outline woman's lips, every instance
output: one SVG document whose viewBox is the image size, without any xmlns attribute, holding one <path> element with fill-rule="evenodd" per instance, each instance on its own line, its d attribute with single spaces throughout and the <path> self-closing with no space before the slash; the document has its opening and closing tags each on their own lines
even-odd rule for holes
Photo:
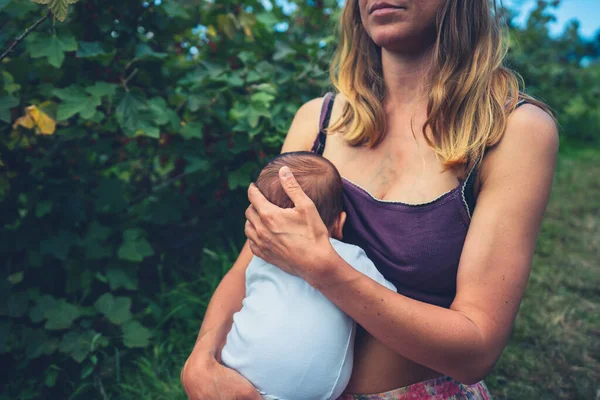
<svg viewBox="0 0 600 400">
<path fill-rule="evenodd" d="M 404 8 L 396 7 L 387 7 L 385 8 L 381 8 L 373 11 L 371 15 L 376 16 L 381 16 L 391 14 L 400 11 L 404 10 Z"/>
<path fill-rule="evenodd" d="M 375 15 L 383 15 L 399 11 L 404 9 L 404 7 L 403 7 L 385 2 L 374 3 L 373 5 L 370 9 L 370 14 Z"/>
</svg>

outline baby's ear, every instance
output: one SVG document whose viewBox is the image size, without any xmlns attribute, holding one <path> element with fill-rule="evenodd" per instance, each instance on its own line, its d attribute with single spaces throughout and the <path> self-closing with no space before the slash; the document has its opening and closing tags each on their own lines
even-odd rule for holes
<svg viewBox="0 0 600 400">
<path fill-rule="evenodd" d="M 343 238 L 343 229 L 346 219 L 346 214 L 343 210 L 339 215 L 337 219 L 334 224 L 331 236 L 332 237 L 338 240 L 342 240 Z"/>
</svg>

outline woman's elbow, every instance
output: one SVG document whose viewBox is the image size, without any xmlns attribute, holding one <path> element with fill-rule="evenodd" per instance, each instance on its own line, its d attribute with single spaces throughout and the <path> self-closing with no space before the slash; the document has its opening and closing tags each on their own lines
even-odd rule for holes
<svg viewBox="0 0 600 400">
<path fill-rule="evenodd" d="M 474 357 L 469 361 L 460 363 L 457 367 L 452 377 L 457 381 L 463 384 L 468 385 L 476 384 L 484 379 L 492 372 L 499 357 L 488 357 L 485 356 L 481 357 Z"/>
</svg>

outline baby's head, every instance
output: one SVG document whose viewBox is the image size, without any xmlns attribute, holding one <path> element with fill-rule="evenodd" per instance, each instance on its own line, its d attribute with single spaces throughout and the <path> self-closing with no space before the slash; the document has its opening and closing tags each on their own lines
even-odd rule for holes
<svg viewBox="0 0 600 400">
<path fill-rule="evenodd" d="M 282 208 L 291 208 L 295 206 L 280 184 L 279 173 L 281 167 L 286 166 L 290 169 L 298 183 L 309 198 L 314 202 L 319 213 L 331 237 L 342 240 L 342 230 L 346 216 L 343 210 L 343 185 L 341 177 L 335 166 L 329 160 L 310 152 L 301 151 L 284 153 L 277 156 L 268 163 L 260 173 L 255 183 L 263 195 L 272 203 Z"/>
</svg>

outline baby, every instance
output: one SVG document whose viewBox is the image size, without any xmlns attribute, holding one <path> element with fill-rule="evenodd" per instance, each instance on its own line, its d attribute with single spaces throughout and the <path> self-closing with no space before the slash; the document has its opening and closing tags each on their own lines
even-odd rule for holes
<svg viewBox="0 0 600 400">
<path fill-rule="evenodd" d="M 224 365 L 237 371 L 252 383 L 265 399 L 298 400 L 317 400 L 336 399 L 341 395 L 348 383 L 352 372 L 354 339 L 356 326 L 354 321 L 318 291 L 301 278 L 289 274 L 255 256 L 246 270 L 246 296 L 242 304 L 242 309 L 233 315 L 233 324 L 221 354 Z M 395 287 L 382 276 L 360 247 L 341 242 L 342 230 L 346 215 L 343 209 L 343 184 L 337 169 L 326 159 L 309 152 L 293 152 L 282 154 L 273 159 L 261 172 L 255 184 L 269 201 L 283 208 L 294 207 L 280 183 L 278 172 L 282 166 L 288 166 L 301 187 L 314 203 L 329 232 L 332 246 L 348 264 L 387 288 L 396 291 Z"/>
</svg>

